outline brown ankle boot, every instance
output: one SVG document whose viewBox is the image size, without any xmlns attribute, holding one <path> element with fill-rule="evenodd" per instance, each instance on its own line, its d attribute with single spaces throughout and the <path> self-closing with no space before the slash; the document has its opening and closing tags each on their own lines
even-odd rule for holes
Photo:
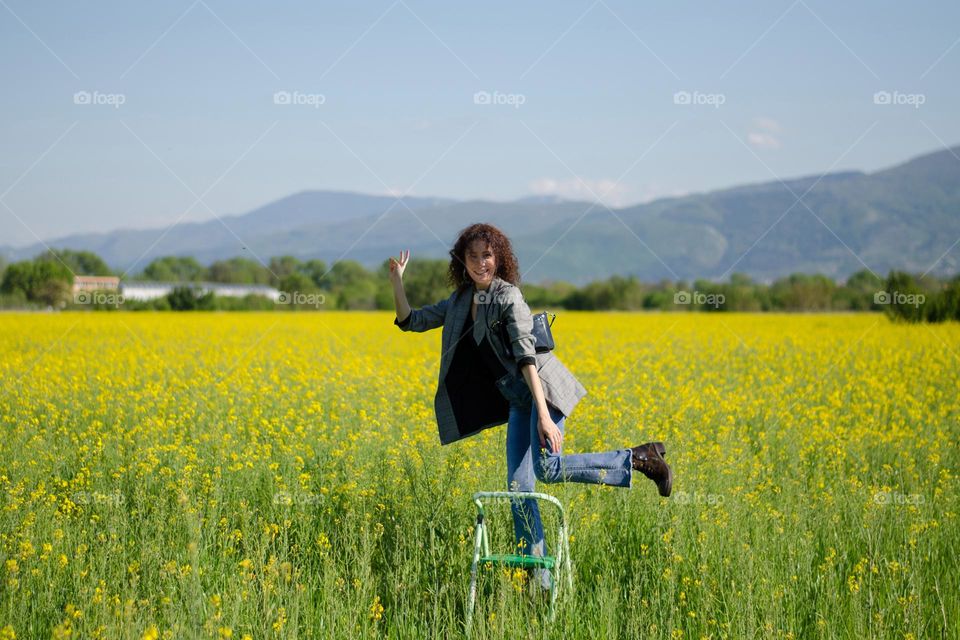
<svg viewBox="0 0 960 640">
<path fill-rule="evenodd" d="M 660 442 L 652 442 L 632 447 L 632 467 L 642 473 L 656 483 L 660 496 L 667 497 L 671 494 L 672 486 L 672 470 L 662 457 L 665 453 L 665 446 Z"/>
</svg>

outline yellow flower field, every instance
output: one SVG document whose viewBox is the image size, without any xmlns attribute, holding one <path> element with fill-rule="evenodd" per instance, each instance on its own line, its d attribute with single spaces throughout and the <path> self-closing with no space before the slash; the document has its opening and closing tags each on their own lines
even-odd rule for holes
<svg viewBox="0 0 960 640">
<path fill-rule="evenodd" d="M 441 333 L 403 334 L 385 312 L 317 313 L 80 313 L 0 315 L 0 495 L 0 638 L 318 638 L 372 636 L 447 638 L 462 631 L 475 512 L 471 493 L 505 488 L 505 427 L 441 448 L 433 412 Z M 590 392 L 566 423 L 565 453 L 622 448 L 661 438 L 675 473 L 673 497 L 661 500 L 652 483 L 638 475 L 631 489 L 573 484 L 537 485 L 562 500 L 571 518 L 575 592 L 564 598 L 552 626 L 526 597 L 522 575 L 490 570 L 483 577 L 473 631 L 476 637 L 891 638 L 957 637 L 960 606 L 957 443 L 960 438 L 960 325 L 895 325 L 880 315 L 563 313 L 554 326 L 558 355 Z M 506 533 L 493 541 L 509 543 L 509 509 L 491 524 Z"/>
</svg>

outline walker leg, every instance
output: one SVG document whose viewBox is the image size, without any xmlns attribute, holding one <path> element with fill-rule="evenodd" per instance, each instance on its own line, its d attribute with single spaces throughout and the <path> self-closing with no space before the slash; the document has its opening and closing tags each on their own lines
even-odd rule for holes
<svg viewBox="0 0 960 640">
<path fill-rule="evenodd" d="M 482 515 L 478 515 L 475 536 L 474 550 L 471 568 L 471 576 L 467 607 L 465 629 L 469 635 L 471 626 L 476 597 L 478 564 L 480 556 L 480 551 L 482 540 L 485 535 Z"/>
<path fill-rule="evenodd" d="M 551 595 L 549 615 L 549 619 L 552 623 L 555 619 L 556 611 L 556 603 L 558 592 L 559 585 L 557 581 L 553 581 L 551 585 Z"/>
</svg>

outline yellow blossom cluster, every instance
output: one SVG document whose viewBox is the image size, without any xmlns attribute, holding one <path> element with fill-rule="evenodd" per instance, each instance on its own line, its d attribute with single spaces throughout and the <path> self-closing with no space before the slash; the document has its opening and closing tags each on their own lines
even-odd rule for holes
<svg viewBox="0 0 960 640">
<path fill-rule="evenodd" d="M 0 314 L 0 638 L 249 638 L 449 635 L 462 621 L 472 543 L 473 491 L 506 489 L 505 428 L 495 428 L 447 447 L 439 446 L 433 404 L 440 354 L 440 332 L 401 333 L 385 312 L 144 314 L 139 313 Z M 956 558 L 960 424 L 960 325 L 895 325 L 879 314 L 563 313 L 555 322 L 556 354 L 589 391 L 565 423 L 564 454 L 621 449 L 655 439 L 664 441 L 675 476 L 672 498 L 662 500 L 644 476 L 635 473 L 631 489 L 564 483 L 537 486 L 561 499 L 569 514 L 577 591 L 560 603 L 561 628 L 569 637 L 630 636 L 642 629 L 657 637 L 956 637 L 960 615 L 960 578 Z M 525 573 L 485 571 L 478 600 L 489 637 L 511 637 L 532 625 Z M 505 553 L 513 543 L 509 512 L 490 515 L 492 543 Z M 554 551 L 553 522 L 544 510 L 548 551 Z"/>
</svg>

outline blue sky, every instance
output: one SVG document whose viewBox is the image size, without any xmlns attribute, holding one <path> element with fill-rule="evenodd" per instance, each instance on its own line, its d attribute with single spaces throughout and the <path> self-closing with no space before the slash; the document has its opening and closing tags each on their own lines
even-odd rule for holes
<svg viewBox="0 0 960 640">
<path fill-rule="evenodd" d="M 876 170 L 960 142 L 960 4 L 948 3 L 782 1 L 629 3 L 610 0 L 538 3 L 448 3 L 405 0 L 362 3 L 258 3 L 194 0 L 161 3 L 0 1 L 0 245 L 22 245 L 75 232 L 154 227 L 242 212 L 300 190 L 324 189 L 504 200 L 541 192 L 625 206 L 659 197 L 844 169 Z"/>
</svg>

